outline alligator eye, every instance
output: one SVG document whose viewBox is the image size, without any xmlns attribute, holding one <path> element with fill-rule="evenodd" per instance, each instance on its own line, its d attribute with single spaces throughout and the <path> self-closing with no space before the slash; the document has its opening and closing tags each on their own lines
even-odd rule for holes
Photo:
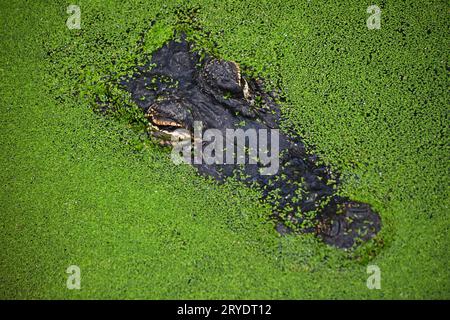
<svg viewBox="0 0 450 320">
<path fill-rule="evenodd" d="M 190 114 L 190 110 L 192 109 L 192 105 L 188 102 L 178 97 L 174 96 L 168 96 L 160 101 L 153 103 L 149 108 L 146 114 L 146 118 L 148 119 L 150 123 L 161 130 L 162 129 L 170 131 L 180 128 L 187 128 L 192 122 L 192 118 Z"/>
</svg>

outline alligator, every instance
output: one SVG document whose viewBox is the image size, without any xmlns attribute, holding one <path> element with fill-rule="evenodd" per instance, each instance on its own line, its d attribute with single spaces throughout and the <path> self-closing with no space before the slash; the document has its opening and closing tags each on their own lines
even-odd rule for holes
<svg viewBox="0 0 450 320">
<path fill-rule="evenodd" d="M 180 140 L 180 132 L 185 132 L 189 139 L 193 139 L 196 123 L 202 122 L 201 130 L 215 129 L 224 132 L 228 129 L 236 129 L 277 130 L 280 153 L 278 171 L 273 175 L 261 173 L 263 166 L 260 162 L 247 164 L 193 163 L 200 174 L 210 176 L 219 181 L 233 177 L 252 187 L 260 188 L 263 201 L 271 203 L 273 210 L 272 216 L 276 230 L 281 234 L 294 233 L 298 234 L 313 233 L 325 243 L 345 250 L 359 245 L 375 237 L 381 228 L 381 217 L 368 204 L 337 195 L 338 188 L 340 184 L 339 173 L 334 172 L 307 148 L 301 137 L 281 129 L 281 112 L 279 95 L 273 90 L 266 90 L 264 80 L 245 76 L 237 63 L 216 57 L 211 54 L 199 53 L 194 44 L 182 36 L 169 41 L 153 53 L 149 63 L 139 69 L 132 76 L 122 79 L 121 84 L 131 95 L 133 100 L 141 109 L 148 121 L 149 135 L 163 145 L 170 146 Z"/>
</svg>

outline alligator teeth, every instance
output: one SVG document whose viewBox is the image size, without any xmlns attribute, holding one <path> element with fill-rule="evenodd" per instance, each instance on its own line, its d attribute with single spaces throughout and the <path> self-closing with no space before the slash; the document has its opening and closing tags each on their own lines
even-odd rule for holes
<svg viewBox="0 0 450 320">
<path fill-rule="evenodd" d="M 182 125 L 172 120 L 163 118 L 151 117 L 151 121 L 154 122 L 152 123 L 158 126 L 165 126 L 178 127 L 182 127 Z"/>
</svg>

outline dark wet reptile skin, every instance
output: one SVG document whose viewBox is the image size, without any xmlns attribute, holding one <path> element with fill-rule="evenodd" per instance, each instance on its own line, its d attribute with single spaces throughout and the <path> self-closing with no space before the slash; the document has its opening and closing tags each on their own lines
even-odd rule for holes
<svg viewBox="0 0 450 320">
<path fill-rule="evenodd" d="M 123 84 L 132 94 L 133 99 L 145 112 L 152 127 L 157 128 L 162 123 L 157 121 L 162 119 L 166 125 L 162 126 L 166 131 L 176 129 L 170 123 L 177 124 L 192 132 L 194 121 L 203 121 L 203 130 L 211 128 L 223 130 L 237 128 L 278 129 L 281 114 L 272 93 L 266 93 L 260 80 L 240 78 L 238 67 L 235 63 L 206 56 L 201 59 L 192 49 L 192 45 L 184 40 L 170 42 L 154 53 L 150 64 L 142 69 L 130 79 L 124 80 Z M 314 232 L 326 243 L 342 248 L 349 248 L 374 237 L 381 227 L 380 217 L 366 204 L 335 196 L 337 185 L 339 180 L 337 174 L 332 174 L 329 168 L 323 165 L 319 165 L 317 157 L 308 153 L 300 139 L 280 132 L 280 168 L 277 175 L 267 176 L 259 174 L 258 165 L 195 165 L 200 173 L 212 176 L 219 180 L 232 176 L 237 172 L 237 177 L 252 186 L 255 184 L 261 188 L 263 197 L 272 203 L 278 231 L 282 233 L 295 232 Z M 161 136 L 161 132 L 155 130 L 153 136 Z M 278 198 L 272 197 L 276 193 Z"/>
</svg>

